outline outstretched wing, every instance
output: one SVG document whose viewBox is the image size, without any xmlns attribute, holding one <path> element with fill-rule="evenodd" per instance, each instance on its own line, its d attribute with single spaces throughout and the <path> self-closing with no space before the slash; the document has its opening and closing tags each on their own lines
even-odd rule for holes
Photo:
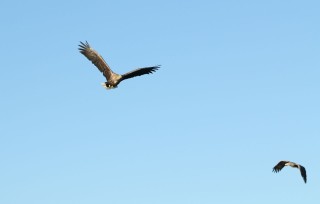
<svg viewBox="0 0 320 204">
<path fill-rule="evenodd" d="M 280 161 L 275 167 L 274 165 L 273 172 L 277 172 L 276 173 L 280 171 L 281 171 L 281 169 L 286 165 L 284 164 L 288 163 L 288 161 Z"/>
<path fill-rule="evenodd" d="M 107 80 L 111 78 L 110 77 L 112 73 L 112 71 L 101 55 L 98 52 L 91 48 L 88 42 L 84 43 L 80 41 L 81 44 L 79 46 L 80 53 L 82 53 L 88 59 L 100 70 L 107 79 Z"/>
<path fill-rule="evenodd" d="M 130 72 L 126 73 L 122 75 L 122 80 L 123 80 L 139 76 L 146 74 L 150 74 L 154 72 L 161 67 L 160 66 L 159 64 L 158 66 L 146 67 L 137 69 Z"/>
<path fill-rule="evenodd" d="M 307 177 L 305 168 L 302 166 L 300 165 L 298 166 L 300 171 L 301 175 L 302 176 L 305 183 L 307 182 Z"/>
</svg>

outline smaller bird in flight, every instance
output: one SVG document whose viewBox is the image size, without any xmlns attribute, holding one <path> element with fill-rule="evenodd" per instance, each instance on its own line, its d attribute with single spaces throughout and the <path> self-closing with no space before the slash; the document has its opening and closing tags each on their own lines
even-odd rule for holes
<svg viewBox="0 0 320 204">
<path fill-rule="evenodd" d="M 151 74 L 161 67 L 160 66 L 160 65 L 148 67 L 139 68 L 130 72 L 121 75 L 113 72 L 109 66 L 98 52 L 91 48 L 91 47 L 88 42 L 84 43 L 80 41 L 79 49 L 82 54 L 89 60 L 98 68 L 100 72 L 102 72 L 105 77 L 107 81 L 101 84 L 104 88 L 109 89 L 117 88 L 118 84 L 122 81 L 131 78 L 147 74 Z"/>
<path fill-rule="evenodd" d="M 299 164 L 293 163 L 295 162 L 285 161 L 281 161 L 273 168 L 273 172 L 277 173 L 277 172 L 281 171 L 281 169 L 285 166 L 290 166 L 294 168 L 298 168 L 300 171 L 302 177 L 305 183 L 307 182 L 307 177 L 305 168 L 301 165 Z"/>
</svg>

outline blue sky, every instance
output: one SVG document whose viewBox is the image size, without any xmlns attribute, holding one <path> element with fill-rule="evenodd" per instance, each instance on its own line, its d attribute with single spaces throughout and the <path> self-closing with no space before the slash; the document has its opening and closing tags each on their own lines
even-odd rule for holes
<svg viewBox="0 0 320 204">
<path fill-rule="evenodd" d="M 207 1 L 80 1 L 20 1 L 0 2 L 1 42 L 0 80 L 1 99 L 0 158 L 1 163 L 0 174 L 0 203 L 11 204 L 68 204 L 72 203 L 149 204 L 270 203 L 310 203 L 316 200 L 320 186 L 319 129 L 320 48 L 319 9 L 320 3 L 316 1 L 251 1 L 247 0 Z M 123 73 L 139 67 L 161 64 L 162 68 L 152 75 L 143 76 L 122 82 L 117 89 L 107 91 L 100 85 L 105 79 L 91 63 L 77 51 L 79 42 L 86 40 L 102 55 L 115 72 Z M 297 169 L 286 168 L 277 174 L 272 173 L 272 168 L 279 160 L 289 160 L 300 163 L 307 168 L 308 183 L 304 184 Z"/>
</svg>

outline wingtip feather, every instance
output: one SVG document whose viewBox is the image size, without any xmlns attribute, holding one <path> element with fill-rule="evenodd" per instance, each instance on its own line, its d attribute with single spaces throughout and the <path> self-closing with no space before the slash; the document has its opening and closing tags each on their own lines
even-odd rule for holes
<svg viewBox="0 0 320 204">
<path fill-rule="evenodd" d="M 90 49 L 91 48 L 88 42 L 86 40 L 85 43 L 81 41 L 80 42 L 78 50 L 80 51 L 80 53 L 84 54 L 86 51 L 86 49 Z"/>
</svg>

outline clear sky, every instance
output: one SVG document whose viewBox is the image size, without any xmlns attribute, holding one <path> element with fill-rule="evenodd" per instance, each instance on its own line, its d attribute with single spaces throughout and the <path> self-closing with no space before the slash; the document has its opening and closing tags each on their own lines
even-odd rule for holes
<svg viewBox="0 0 320 204">
<path fill-rule="evenodd" d="M 320 48 L 320 1 L 271 0 L 179 1 L 172 0 L 150 1 L 145 0 L 125 1 L 72 0 L 38 1 L 13 0 L 0 2 L 1 33 L 0 118 L 0 203 L 9 204 L 181 204 L 241 203 L 246 204 L 288 203 L 295 204 L 317 202 L 320 190 L 320 107 L 320 65 L 319 58 Z M 123 81 L 117 89 L 107 91 L 99 83 L 106 81 L 102 75 L 78 50 L 79 41 L 87 41 L 102 55 L 114 71 L 121 74 L 136 68 L 161 64 L 161 68 L 154 74 Z M 305 165 L 309 182 L 305 185 L 298 170 L 287 167 L 277 174 L 272 173 L 272 167 L 281 160 L 289 160 Z"/>
</svg>

